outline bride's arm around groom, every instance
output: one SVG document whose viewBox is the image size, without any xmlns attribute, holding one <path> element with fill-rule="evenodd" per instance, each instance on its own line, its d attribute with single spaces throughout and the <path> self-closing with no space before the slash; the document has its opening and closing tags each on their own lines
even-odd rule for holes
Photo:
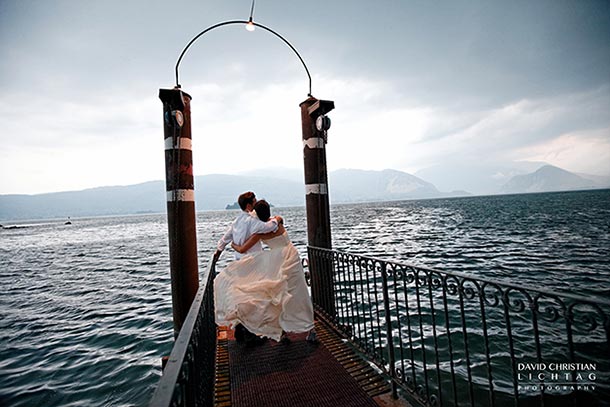
<svg viewBox="0 0 610 407">
<path fill-rule="evenodd" d="M 239 253 L 245 253 L 258 242 L 268 240 L 283 234 L 286 230 L 283 225 L 283 220 L 280 216 L 276 216 L 277 221 L 279 226 L 275 232 L 261 233 L 254 234 L 248 238 L 243 245 L 238 245 L 233 242 L 232 241 L 231 245 L 234 250 Z"/>
<path fill-rule="evenodd" d="M 231 225 L 217 244 L 217 249 L 214 255 L 214 261 L 218 260 L 222 252 L 229 243 L 233 242 L 238 245 L 243 245 L 249 237 L 255 234 L 261 234 L 278 231 L 278 222 L 274 217 L 264 222 L 257 218 L 252 212 L 257 201 L 254 192 L 247 192 L 239 196 L 238 202 L 242 211 Z M 256 243 L 247 252 L 252 253 L 263 250 L 260 242 Z M 241 253 L 236 253 L 236 260 L 241 257 Z"/>
</svg>

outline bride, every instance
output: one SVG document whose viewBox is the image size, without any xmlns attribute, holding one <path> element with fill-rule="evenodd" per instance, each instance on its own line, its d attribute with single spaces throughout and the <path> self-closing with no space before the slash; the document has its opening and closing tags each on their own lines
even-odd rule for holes
<svg viewBox="0 0 610 407">
<path fill-rule="evenodd" d="M 214 288 L 216 319 L 217 325 L 229 325 L 233 327 L 241 324 L 249 331 L 257 335 L 268 337 L 277 341 L 281 339 L 284 332 L 309 332 L 308 341 L 316 341 L 313 318 L 313 309 L 307 287 L 299 253 L 291 242 L 285 229 L 281 217 L 277 217 L 279 225 L 277 232 L 265 234 L 254 234 L 241 246 L 231 244 L 236 251 L 243 253 L 260 240 L 264 241 L 271 249 L 246 256 L 229 264 L 215 279 Z M 266 201 L 262 200 L 256 203 L 254 210 L 259 219 L 266 222 L 270 217 L 270 207 Z"/>
</svg>

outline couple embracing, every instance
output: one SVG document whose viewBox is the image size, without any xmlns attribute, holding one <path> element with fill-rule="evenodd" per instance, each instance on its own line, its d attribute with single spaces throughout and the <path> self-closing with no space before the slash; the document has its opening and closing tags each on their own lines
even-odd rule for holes
<svg viewBox="0 0 610 407">
<path fill-rule="evenodd" d="M 283 225 L 283 220 L 280 216 L 270 217 L 270 205 L 265 200 L 257 201 L 254 192 L 247 192 L 239 196 L 238 202 L 242 211 L 218 243 L 215 259 L 219 257 L 224 248 L 230 243 L 236 252 L 236 260 L 228 264 L 215 279 L 214 290 L 216 321 L 217 325 L 228 325 L 235 328 L 235 336 L 238 341 L 244 340 L 249 343 L 259 342 L 263 338 L 287 341 L 286 332 L 309 332 L 307 341 L 316 341 L 313 319 L 313 309 L 307 288 L 301 260 L 298 252 L 290 240 Z M 269 246 L 270 250 L 263 250 L 262 242 Z"/>
</svg>

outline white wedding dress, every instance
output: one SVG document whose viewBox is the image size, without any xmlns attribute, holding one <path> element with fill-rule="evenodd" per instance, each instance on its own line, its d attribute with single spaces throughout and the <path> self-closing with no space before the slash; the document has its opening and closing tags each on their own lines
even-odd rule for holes
<svg viewBox="0 0 610 407">
<path fill-rule="evenodd" d="M 299 253 L 291 242 L 286 232 L 265 242 L 271 249 L 246 256 L 231 263 L 217 275 L 214 281 L 215 315 L 217 324 L 233 327 L 240 323 L 252 333 L 279 340 L 283 330 L 287 332 L 306 332 L 313 329 L 313 307 L 309 296 Z"/>
</svg>

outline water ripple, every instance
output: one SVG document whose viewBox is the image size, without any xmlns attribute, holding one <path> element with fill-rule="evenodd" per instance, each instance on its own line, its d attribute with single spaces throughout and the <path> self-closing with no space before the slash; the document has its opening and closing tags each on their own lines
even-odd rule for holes
<svg viewBox="0 0 610 407">
<path fill-rule="evenodd" d="M 169 354 L 173 342 L 170 280 L 166 221 L 164 215 L 75 219 L 69 227 L 60 222 L 29 223 L 24 227 L 0 231 L 0 404 L 16 406 L 146 405 L 161 373 L 161 356 Z M 564 290 L 583 295 L 610 296 L 610 268 L 607 253 L 610 242 L 610 191 L 522 195 L 331 206 L 333 248 L 450 271 L 461 271 L 514 282 Z M 230 211 L 200 212 L 197 219 L 200 278 L 204 277 L 216 242 L 237 213 Z M 279 208 L 291 237 L 300 253 L 305 257 L 307 240 L 304 208 Z M 424 338 L 414 337 L 414 349 L 430 346 L 431 327 L 425 324 Z M 515 339 L 531 337 L 531 330 L 515 327 Z M 441 330 L 437 340 L 442 350 L 447 346 L 447 333 Z M 512 384 L 498 377 L 495 383 L 499 389 L 511 388 Z M 504 348 L 491 355 L 498 359 L 508 359 Z M 481 341 L 480 328 L 472 330 L 472 341 Z M 230 251 L 221 258 L 220 267 L 232 258 Z M 460 339 L 458 330 L 450 334 L 458 344 Z M 495 332 L 494 324 L 490 320 L 490 333 Z"/>
</svg>

